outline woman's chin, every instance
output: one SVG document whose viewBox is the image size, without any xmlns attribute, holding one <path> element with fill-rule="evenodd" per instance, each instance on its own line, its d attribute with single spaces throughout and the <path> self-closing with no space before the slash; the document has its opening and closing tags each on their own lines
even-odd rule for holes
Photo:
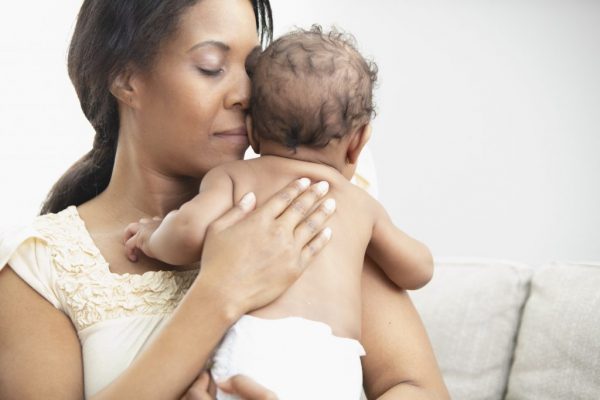
<svg viewBox="0 0 600 400">
<path fill-rule="evenodd" d="M 249 146 L 247 142 L 244 144 L 239 144 L 236 146 L 232 146 L 228 148 L 224 149 L 220 152 L 221 156 L 220 158 L 221 163 L 239 160 L 242 160 L 244 157 L 244 155 Z"/>
</svg>

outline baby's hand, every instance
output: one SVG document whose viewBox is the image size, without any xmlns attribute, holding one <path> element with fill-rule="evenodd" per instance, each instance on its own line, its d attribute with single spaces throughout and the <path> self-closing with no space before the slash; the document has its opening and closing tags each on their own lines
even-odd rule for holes
<svg viewBox="0 0 600 400">
<path fill-rule="evenodd" d="M 139 222 L 129 224 L 125 230 L 124 237 L 124 242 L 128 259 L 133 262 L 137 262 L 139 258 L 140 252 L 141 252 L 150 257 L 153 257 L 148 244 L 151 234 L 157 229 L 163 218 L 155 217 L 151 219 L 145 218 L 140 219 Z"/>
</svg>

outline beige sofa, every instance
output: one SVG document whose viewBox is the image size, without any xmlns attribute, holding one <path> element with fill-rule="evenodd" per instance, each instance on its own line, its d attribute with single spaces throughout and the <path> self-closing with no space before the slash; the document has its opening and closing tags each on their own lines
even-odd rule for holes
<svg viewBox="0 0 600 400">
<path fill-rule="evenodd" d="M 437 259 L 434 279 L 424 288 L 410 294 L 426 326 L 448 388 L 454 400 L 483 399 L 530 399 L 541 400 L 600 399 L 600 263 L 551 263 L 539 266 L 531 266 L 520 263 L 485 259 Z"/>
</svg>

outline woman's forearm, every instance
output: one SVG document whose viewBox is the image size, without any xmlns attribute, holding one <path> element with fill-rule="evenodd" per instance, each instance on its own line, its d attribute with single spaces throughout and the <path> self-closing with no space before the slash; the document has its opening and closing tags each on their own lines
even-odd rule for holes
<svg viewBox="0 0 600 400">
<path fill-rule="evenodd" d="M 406 292 L 395 286 L 377 266 L 367 257 L 363 272 L 363 313 L 362 342 L 367 354 L 362 359 L 365 391 L 369 399 L 448 399 L 449 397 L 424 327 Z"/>
<path fill-rule="evenodd" d="M 204 286 L 198 278 L 170 318 L 165 327 L 123 374 L 98 394 L 91 398 L 95 400 L 106 399 L 141 398 L 146 400 L 179 398 L 204 367 L 212 352 L 228 328 L 240 316 L 227 297 L 218 290 L 213 290 L 209 287 Z"/>
<path fill-rule="evenodd" d="M 441 397 L 432 391 L 423 388 L 410 383 L 401 383 L 391 388 L 377 398 L 377 400 L 438 400 L 445 399 L 445 397 Z"/>
</svg>

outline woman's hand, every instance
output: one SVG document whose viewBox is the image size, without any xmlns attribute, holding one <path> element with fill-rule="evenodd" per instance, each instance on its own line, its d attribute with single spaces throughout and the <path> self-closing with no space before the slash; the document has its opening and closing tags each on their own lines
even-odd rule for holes
<svg viewBox="0 0 600 400">
<path fill-rule="evenodd" d="M 181 398 L 181 400 L 215 400 L 215 392 L 214 385 L 209 373 L 205 370 L 200 374 L 188 389 L 185 394 Z"/>
<path fill-rule="evenodd" d="M 236 375 L 222 382 L 217 384 L 219 388 L 226 393 L 236 395 L 242 399 L 247 400 L 277 400 L 278 398 L 273 392 L 267 389 L 250 378 L 240 374 L 241 375 Z"/>
<path fill-rule="evenodd" d="M 219 388 L 226 393 L 234 395 L 244 400 L 278 400 L 277 396 L 272 392 L 245 375 L 236 375 L 218 384 Z M 214 384 L 208 372 L 204 371 L 191 386 L 181 400 L 214 400 L 216 397 Z"/>
<path fill-rule="evenodd" d="M 260 207 L 254 210 L 256 200 L 253 193 L 248 193 L 240 203 L 210 225 L 206 235 L 201 263 L 202 267 L 196 282 L 203 290 L 216 291 L 227 300 L 226 304 L 231 305 L 234 318 L 270 303 L 282 294 L 302 273 L 306 267 L 315 256 L 326 244 L 331 236 L 331 229 L 325 228 L 325 223 L 335 210 L 335 203 L 333 199 L 322 201 L 323 196 L 327 193 L 329 186 L 325 181 L 309 186 L 310 182 L 306 177 L 292 183 L 277 193 Z"/>
</svg>

